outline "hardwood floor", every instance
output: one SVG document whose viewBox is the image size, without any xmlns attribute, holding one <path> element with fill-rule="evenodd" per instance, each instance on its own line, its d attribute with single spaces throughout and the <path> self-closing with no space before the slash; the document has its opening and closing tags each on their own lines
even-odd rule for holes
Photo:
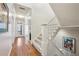
<svg viewBox="0 0 79 59">
<path fill-rule="evenodd" d="M 12 45 L 12 49 L 10 55 L 11 56 L 41 56 L 41 55 L 34 47 L 28 40 L 26 44 L 25 42 L 25 38 L 23 37 L 16 37 L 13 44 Z"/>
</svg>

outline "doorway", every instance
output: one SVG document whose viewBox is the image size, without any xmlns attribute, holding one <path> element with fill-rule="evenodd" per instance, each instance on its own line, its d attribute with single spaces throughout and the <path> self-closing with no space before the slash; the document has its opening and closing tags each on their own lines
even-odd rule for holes
<svg viewBox="0 0 79 59">
<path fill-rule="evenodd" d="M 18 36 L 24 36 L 26 38 L 24 39 L 31 40 L 31 9 L 25 6 L 17 4 L 14 4 L 15 6 L 16 17 L 15 24 L 15 32 L 16 30 L 15 35 Z"/>
</svg>

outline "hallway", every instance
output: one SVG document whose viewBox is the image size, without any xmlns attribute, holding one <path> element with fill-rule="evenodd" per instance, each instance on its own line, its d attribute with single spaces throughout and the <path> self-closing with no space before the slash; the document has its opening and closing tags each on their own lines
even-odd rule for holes
<svg viewBox="0 0 79 59">
<path fill-rule="evenodd" d="M 69 4 L 53 3 L 49 3 L 44 4 L 36 3 L 38 4 L 33 3 L 35 4 L 29 3 L 31 4 L 23 3 L 0 3 L 0 56 L 79 56 L 79 15 L 78 17 L 79 13 L 79 4 Z"/>
<path fill-rule="evenodd" d="M 23 37 L 16 37 L 12 46 L 12 47 L 11 51 L 10 56 L 41 56 L 41 55 L 33 46 L 30 42 L 29 40 L 26 44 L 25 42 L 25 38 Z"/>
</svg>

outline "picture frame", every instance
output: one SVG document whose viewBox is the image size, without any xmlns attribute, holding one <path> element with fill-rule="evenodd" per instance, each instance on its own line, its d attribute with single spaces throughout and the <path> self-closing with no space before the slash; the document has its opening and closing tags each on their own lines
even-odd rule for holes
<svg viewBox="0 0 79 59">
<path fill-rule="evenodd" d="M 0 33 L 8 32 L 8 28 L 9 18 L 9 11 L 8 7 L 6 3 L 0 3 Z"/>
<path fill-rule="evenodd" d="M 63 48 L 67 51 L 72 52 L 70 53 L 75 53 L 76 51 L 76 38 L 68 36 L 64 36 L 63 39 Z"/>
</svg>

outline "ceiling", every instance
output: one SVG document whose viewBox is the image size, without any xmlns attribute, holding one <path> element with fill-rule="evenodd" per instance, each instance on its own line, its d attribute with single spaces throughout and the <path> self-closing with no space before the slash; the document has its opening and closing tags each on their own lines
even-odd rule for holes
<svg viewBox="0 0 79 59">
<path fill-rule="evenodd" d="M 50 5 L 52 9 L 57 17 L 60 23 L 60 25 L 65 26 L 79 26 L 79 3 L 50 3 Z"/>
<path fill-rule="evenodd" d="M 16 12 L 18 15 L 24 15 L 28 14 L 31 9 L 25 6 L 20 5 L 18 4 L 14 4 Z"/>
</svg>

